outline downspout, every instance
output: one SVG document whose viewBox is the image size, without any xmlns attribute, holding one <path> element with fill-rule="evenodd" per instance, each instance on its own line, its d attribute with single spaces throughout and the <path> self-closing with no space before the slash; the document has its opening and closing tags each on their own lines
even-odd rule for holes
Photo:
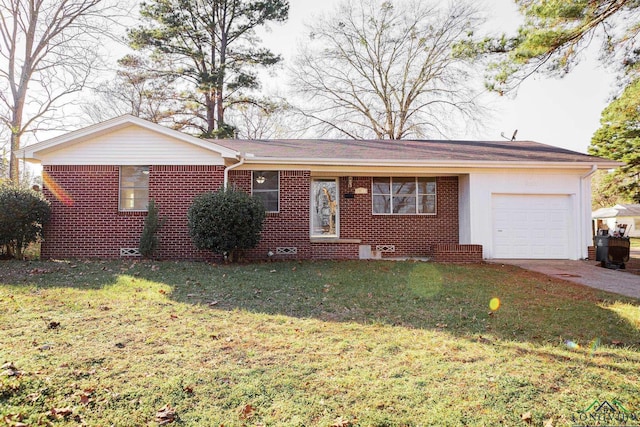
<svg viewBox="0 0 640 427">
<path fill-rule="evenodd" d="M 223 173 L 224 178 L 223 183 L 225 192 L 228 188 L 229 180 L 229 171 L 233 169 L 237 168 L 243 165 L 245 161 L 245 154 L 241 152 L 239 155 L 239 162 L 230 166 L 226 167 L 225 166 L 224 175 Z"/>
<path fill-rule="evenodd" d="M 584 195 L 584 181 L 589 178 L 598 170 L 597 165 L 593 164 L 590 171 L 580 177 L 580 207 L 581 211 L 580 220 L 580 226 L 581 234 L 583 234 L 585 229 L 584 216 L 585 218 L 585 211 L 587 210 L 587 206 L 585 206 Z M 582 240 L 585 236 L 583 235 L 581 239 L 582 245 L 587 242 L 587 246 L 591 246 L 588 244 L 589 240 L 587 238 L 586 242 Z M 584 247 L 580 249 L 581 257 L 585 258 L 584 257 Z M 591 209 L 589 205 L 589 212 Z"/>
</svg>

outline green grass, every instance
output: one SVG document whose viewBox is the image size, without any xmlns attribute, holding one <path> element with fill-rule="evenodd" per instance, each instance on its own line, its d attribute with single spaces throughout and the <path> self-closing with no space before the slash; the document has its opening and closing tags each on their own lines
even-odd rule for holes
<svg viewBox="0 0 640 427">
<path fill-rule="evenodd" d="M 19 376 L 0 372 L 0 425 L 103 426 L 157 426 L 156 413 L 168 404 L 176 414 L 175 426 L 391 426 L 528 425 L 520 417 L 530 412 L 532 425 L 565 425 L 595 401 L 619 401 L 630 411 L 640 412 L 640 301 L 586 288 L 509 266 L 491 265 L 463 266 L 405 262 L 287 262 L 231 266 L 168 262 L 22 262 L 0 261 L 0 363 L 12 362 Z M 496 296 L 502 302 L 499 309 L 491 312 L 488 302 Z"/>
</svg>

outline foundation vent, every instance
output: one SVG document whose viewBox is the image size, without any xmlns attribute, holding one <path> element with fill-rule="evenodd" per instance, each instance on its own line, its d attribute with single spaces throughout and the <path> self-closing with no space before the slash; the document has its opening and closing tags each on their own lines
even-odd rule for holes
<svg viewBox="0 0 640 427">
<path fill-rule="evenodd" d="M 276 250 L 276 255 L 294 255 L 298 253 L 297 248 L 298 247 L 277 247 Z"/>
<path fill-rule="evenodd" d="M 120 251 L 120 256 L 123 257 L 128 257 L 133 256 L 137 257 L 141 255 L 138 248 L 121 248 Z"/>
</svg>

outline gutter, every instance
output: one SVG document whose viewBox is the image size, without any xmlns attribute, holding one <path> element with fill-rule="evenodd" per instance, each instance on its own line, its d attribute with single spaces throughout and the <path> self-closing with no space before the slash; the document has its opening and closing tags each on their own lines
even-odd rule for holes
<svg viewBox="0 0 640 427">
<path fill-rule="evenodd" d="M 223 174 L 224 178 L 223 183 L 223 187 L 225 191 L 228 189 L 229 177 L 229 171 L 233 169 L 237 168 L 241 166 L 245 163 L 245 153 L 241 152 L 239 155 L 239 162 L 227 167 L 225 167 Z"/>
<path fill-rule="evenodd" d="M 404 159 L 396 160 L 388 160 L 378 159 L 366 160 L 344 159 L 314 158 L 293 158 L 246 156 L 251 158 L 249 163 L 256 164 L 264 164 L 318 166 L 336 167 L 337 166 L 366 167 L 456 167 L 468 168 L 471 167 L 484 168 L 519 169 L 538 168 L 543 167 L 549 169 L 570 169 L 583 168 L 587 162 L 548 162 L 542 161 L 518 162 L 463 160 L 459 161 L 445 160 L 432 160 L 428 162 Z M 603 168 L 614 168 L 622 165 L 622 163 L 613 161 L 606 161 L 591 165 L 597 167 L 598 164 Z"/>
</svg>

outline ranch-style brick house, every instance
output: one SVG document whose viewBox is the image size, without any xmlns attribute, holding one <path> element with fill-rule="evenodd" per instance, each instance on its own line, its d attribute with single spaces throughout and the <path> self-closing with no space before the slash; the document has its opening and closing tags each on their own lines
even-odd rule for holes
<svg viewBox="0 0 640 427">
<path fill-rule="evenodd" d="M 351 259 L 427 257 L 437 261 L 468 262 L 499 258 L 586 259 L 588 246 L 592 246 L 590 176 L 596 170 L 617 167 L 619 163 L 529 141 L 321 140 L 204 140 L 131 116 L 123 116 L 23 148 L 19 157 L 43 166 L 43 192 L 52 204 L 52 219 L 46 227 L 41 253 L 44 258 L 115 258 L 136 256 L 148 201 L 153 199 L 166 223 L 159 231 L 160 246 L 156 257 L 164 259 L 213 260 L 218 256 L 194 248 L 187 229 L 187 210 L 195 196 L 231 184 L 263 199 L 267 213 L 260 244 L 244 255 L 250 259 Z"/>
</svg>

